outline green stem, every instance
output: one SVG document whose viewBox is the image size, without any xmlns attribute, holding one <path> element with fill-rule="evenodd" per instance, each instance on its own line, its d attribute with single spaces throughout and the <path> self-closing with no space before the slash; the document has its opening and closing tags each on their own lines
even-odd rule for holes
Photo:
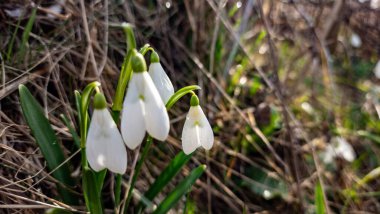
<svg viewBox="0 0 380 214">
<path fill-rule="evenodd" d="M 120 201 L 121 188 L 122 180 L 122 176 L 121 174 L 117 174 L 116 177 L 114 194 L 115 198 L 115 213 L 118 208 Z"/>
<path fill-rule="evenodd" d="M 136 47 L 136 42 L 132 27 L 130 24 L 123 23 L 123 29 L 126 35 L 127 49 L 127 53 L 122 66 L 120 75 L 117 86 L 113 104 L 112 109 L 114 112 L 117 111 L 121 111 L 122 108 L 122 104 L 126 88 L 132 73 L 131 63 L 130 60 L 132 56 L 132 50 L 137 48 Z"/>
<path fill-rule="evenodd" d="M 134 174 L 129 188 L 127 197 L 124 209 L 124 213 L 127 213 L 128 208 L 130 201 L 132 197 L 132 192 L 134 188 L 134 186 L 138 176 L 139 176 L 142 166 L 151 147 L 153 140 L 151 136 L 148 136 L 147 141 L 145 145 L 141 156 L 136 166 Z"/>
</svg>

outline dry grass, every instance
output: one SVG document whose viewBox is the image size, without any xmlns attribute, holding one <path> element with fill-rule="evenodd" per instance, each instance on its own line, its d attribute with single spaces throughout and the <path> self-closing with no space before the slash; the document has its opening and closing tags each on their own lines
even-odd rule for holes
<svg viewBox="0 0 380 214">
<path fill-rule="evenodd" d="M 208 169 L 189 194 L 190 201 L 194 201 L 198 213 L 251 213 L 256 212 L 311 213 L 314 208 L 314 189 L 317 182 L 322 184 L 332 214 L 343 209 L 351 213 L 380 213 L 380 203 L 377 196 L 366 196 L 367 193 L 377 193 L 379 181 L 374 181 L 356 192 L 364 195 L 352 200 L 342 191 L 355 185 L 357 181 L 376 166 L 380 150 L 373 140 L 359 136 L 357 130 L 364 130 L 380 135 L 378 125 L 374 104 L 363 98 L 368 91 L 378 83 L 368 71 L 380 56 L 380 12 L 353 0 L 326 1 L 276 1 L 242 1 L 242 7 L 232 14 L 236 1 L 170 1 L 170 9 L 165 6 L 166 1 L 125 1 L 121 0 L 81 1 L 66 0 L 61 14 L 54 14 L 47 8 L 54 3 L 38 3 L 37 15 L 23 55 L 21 50 L 22 36 L 32 10 L 32 1 L 12 1 L 0 3 L 0 42 L 3 59 L 0 93 L 0 213 L 40 213 L 42 209 L 58 206 L 68 207 L 54 199 L 57 195 L 54 180 L 45 169 L 45 162 L 22 116 L 17 90 L 19 84 L 26 84 L 43 106 L 74 168 L 73 177 L 80 179 L 80 158 L 72 141 L 70 133 L 58 116 L 63 112 L 77 128 L 73 91 L 95 80 L 100 81 L 107 99 L 111 103 L 125 50 L 125 39 L 122 31 L 115 26 L 125 21 L 134 24 L 139 46 L 149 42 L 159 53 L 162 62 L 176 89 L 191 84 L 201 85 L 200 100 L 215 130 L 216 139 L 214 147 L 208 154 L 199 149 L 179 178 L 184 176 L 198 163 L 207 163 Z M 187 101 L 182 101 L 171 110 L 172 129 L 167 143 L 156 143 L 152 154 L 146 162 L 136 186 L 137 192 L 144 192 L 164 167 L 181 148 L 180 136 L 184 118 L 188 108 Z M 318 154 L 334 135 L 343 135 L 354 146 L 361 161 L 355 165 L 338 159 L 335 170 L 328 169 L 321 161 Z M 283 181 L 288 190 L 285 195 L 268 200 L 256 192 L 257 186 L 268 184 L 255 177 L 255 168 L 266 173 L 268 177 Z M 112 176 L 108 175 L 103 192 L 106 207 L 110 213 L 113 207 Z M 364 114 L 369 118 L 365 125 L 353 118 L 350 125 L 346 126 L 351 107 L 359 107 L 358 117 Z M 358 78 L 355 73 L 358 60 L 371 64 L 365 76 Z M 358 49 L 350 47 L 349 40 L 352 31 L 361 36 L 363 45 Z M 20 8 L 25 12 L 20 21 L 7 15 L 5 10 Z M 268 132 L 267 128 L 275 110 L 281 125 Z M 315 113 L 309 114 L 302 109 L 302 103 L 310 103 Z M 244 67 L 236 84 L 233 77 L 239 70 L 238 63 Z M 258 79 L 259 88 L 254 94 L 249 91 Z M 128 182 L 131 168 L 129 168 L 123 179 Z M 261 31 L 268 32 L 263 40 L 259 39 Z M 7 54 L 12 41 L 14 42 L 8 59 Z M 130 164 L 134 153 L 129 151 Z M 174 185 L 165 188 L 165 192 L 171 190 Z M 74 209 L 84 211 L 83 205 Z M 80 186 L 74 190 L 80 195 Z M 155 203 L 164 198 L 163 193 Z M 184 208 L 183 202 L 176 209 Z"/>
</svg>

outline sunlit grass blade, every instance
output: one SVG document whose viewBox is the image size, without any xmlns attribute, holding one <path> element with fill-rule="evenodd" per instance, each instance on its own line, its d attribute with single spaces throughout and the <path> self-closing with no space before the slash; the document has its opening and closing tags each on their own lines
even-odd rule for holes
<svg viewBox="0 0 380 214">
<path fill-rule="evenodd" d="M 155 181 L 144 195 L 144 198 L 149 200 L 152 201 L 157 194 L 175 177 L 182 168 L 191 158 L 193 153 L 189 155 L 184 154 L 181 150 L 180 154 L 179 152 L 175 157 L 160 174 Z M 145 204 L 141 201 L 138 206 L 139 208 L 138 207 L 139 212 L 141 211 L 145 208 Z"/>
<path fill-rule="evenodd" d="M 316 214 L 324 214 L 325 212 L 325 208 L 323 196 L 322 188 L 319 182 L 318 182 L 315 187 L 315 202 L 316 210 Z"/>
<path fill-rule="evenodd" d="M 74 180 L 70 177 L 70 173 L 71 174 L 68 163 L 62 164 L 65 160 L 65 158 L 56 136 L 48 120 L 45 116 L 43 112 L 42 108 L 26 87 L 24 85 L 20 85 L 19 88 L 20 100 L 23 113 L 27 123 L 30 128 L 35 139 L 43 155 L 46 160 L 49 171 L 55 170 L 52 174 L 61 184 L 58 185 L 58 190 L 60 195 L 65 203 L 72 204 L 77 204 L 77 199 L 66 187 L 70 188 L 74 186 L 75 184 Z"/>
<path fill-rule="evenodd" d="M 182 97 L 187 94 L 193 92 L 195 90 L 199 90 L 202 88 L 197 85 L 190 85 L 192 86 L 187 86 L 182 88 L 179 90 L 174 94 L 173 94 L 167 102 L 166 104 L 166 108 L 169 109 Z"/>
<path fill-rule="evenodd" d="M 154 214 L 160 214 L 167 213 L 172 207 L 176 205 L 176 204 L 181 198 L 183 196 L 188 192 L 191 187 L 195 182 L 204 172 L 206 168 L 206 165 L 201 165 L 195 169 L 190 173 L 188 177 L 187 177 L 177 185 L 175 189 L 159 204 L 157 208 L 153 213 Z"/>
</svg>

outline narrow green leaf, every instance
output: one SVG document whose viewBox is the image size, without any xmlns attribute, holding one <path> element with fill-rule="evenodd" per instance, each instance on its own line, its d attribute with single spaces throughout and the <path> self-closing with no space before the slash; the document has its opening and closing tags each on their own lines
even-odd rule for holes
<svg viewBox="0 0 380 214">
<path fill-rule="evenodd" d="M 71 124 L 69 119 L 68 119 L 66 115 L 62 114 L 60 116 L 61 119 L 65 124 L 73 138 L 75 144 L 79 149 L 80 147 L 80 139 L 77 133 L 74 128 Z"/>
<path fill-rule="evenodd" d="M 82 160 L 84 162 L 86 162 L 84 167 L 82 169 L 82 186 L 87 208 L 90 212 L 92 214 L 102 214 L 103 210 L 101 200 L 101 191 L 99 191 L 97 183 L 97 179 L 95 173 L 88 167 L 86 157 L 85 150 L 83 149 L 81 150 Z"/>
<path fill-rule="evenodd" d="M 193 153 L 189 155 L 184 154 L 181 150 L 175 157 L 166 167 L 157 178 L 155 181 L 144 195 L 144 198 L 149 200 L 152 201 L 165 186 L 175 177 L 182 168 L 191 158 Z M 141 201 L 138 206 L 140 211 L 141 211 L 145 208 L 145 204 Z"/>
<path fill-rule="evenodd" d="M 190 85 L 192 86 L 187 86 L 182 88 L 179 90 L 174 94 L 173 94 L 167 102 L 166 104 L 166 108 L 169 110 L 179 99 L 185 95 L 194 91 L 195 90 L 200 90 L 201 88 L 197 85 Z"/>
<path fill-rule="evenodd" d="M 21 57 L 23 57 L 25 53 L 27 44 L 29 39 L 30 33 L 34 24 L 35 19 L 36 17 L 37 7 L 34 7 L 28 21 L 26 26 L 25 27 L 24 31 L 22 35 L 22 42 L 20 48 L 20 53 Z"/>
<path fill-rule="evenodd" d="M 126 89 L 129 81 L 132 74 L 132 68 L 131 63 L 132 51 L 128 51 L 128 52 L 124 59 L 121 70 L 120 75 L 117 86 L 113 104 L 112 109 L 113 112 L 117 112 L 121 111 L 125 92 Z"/>
<path fill-rule="evenodd" d="M 325 212 L 325 208 L 323 196 L 322 188 L 319 182 L 318 182 L 315 187 L 315 202 L 316 210 L 316 214 L 324 214 Z"/>
<path fill-rule="evenodd" d="M 24 85 L 20 85 L 19 88 L 20 100 L 23 113 L 25 119 L 32 132 L 33 135 L 45 159 L 46 159 L 48 168 L 50 171 L 55 170 L 52 174 L 60 183 L 58 186 L 58 190 L 64 202 L 70 204 L 77 204 L 76 198 L 67 188 L 73 187 L 75 184 L 74 180 L 70 176 L 70 171 L 68 163 L 61 165 L 65 160 L 65 158 L 60 146 L 57 138 L 48 120 L 45 116 L 43 112 L 42 108 L 26 87 Z"/>
<path fill-rule="evenodd" d="M 81 95 L 79 91 L 75 90 L 74 92 L 75 98 L 75 102 L 77 111 L 78 123 L 81 124 L 82 124 L 82 120 L 83 120 L 81 112 L 82 107 L 81 106 L 81 99 L 82 101 Z"/>
<path fill-rule="evenodd" d="M 260 167 L 254 166 L 250 166 L 252 167 L 247 168 L 245 175 L 251 179 L 245 179 L 241 180 L 240 185 L 242 188 L 246 188 L 250 190 L 254 193 L 268 200 L 279 196 L 285 199 L 289 194 L 287 186 L 284 180 L 274 175 L 268 171 Z"/>
<path fill-rule="evenodd" d="M 205 165 L 201 165 L 192 171 L 189 176 L 184 179 L 181 183 L 177 185 L 175 189 L 159 204 L 157 208 L 153 213 L 154 214 L 160 214 L 167 213 L 180 199 L 183 195 L 185 195 L 198 178 L 203 174 L 206 168 L 206 166 Z"/>
</svg>

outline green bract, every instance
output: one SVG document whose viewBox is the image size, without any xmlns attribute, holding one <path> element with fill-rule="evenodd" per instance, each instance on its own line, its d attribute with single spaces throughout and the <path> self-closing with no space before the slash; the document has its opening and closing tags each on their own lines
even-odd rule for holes
<svg viewBox="0 0 380 214">
<path fill-rule="evenodd" d="M 100 93 L 96 93 L 94 97 L 94 108 L 97 109 L 105 109 L 107 105 L 106 100 L 103 94 Z"/>
<path fill-rule="evenodd" d="M 190 105 L 193 106 L 198 106 L 199 104 L 199 100 L 197 96 L 197 95 L 193 94 L 195 95 L 192 95 L 190 102 Z"/>
<path fill-rule="evenodd" d="M 153 63 L 159 63 L 160 61 L 160 60 L 159 56 L 157 52 L 153 51 L 151 54 L 150 62 Z"/>
<path fill-rule="evenodd" d="M 142 72 L 147 71 L 147 68 L 145 60 L 143 55 L 140 53 L 135 49 L 134 48 L 133 53 L 134 54 L 131 60 L 132 64 L 132 68 L 134 72 L 139 73 L 137 72 Z"/>
</svg>

